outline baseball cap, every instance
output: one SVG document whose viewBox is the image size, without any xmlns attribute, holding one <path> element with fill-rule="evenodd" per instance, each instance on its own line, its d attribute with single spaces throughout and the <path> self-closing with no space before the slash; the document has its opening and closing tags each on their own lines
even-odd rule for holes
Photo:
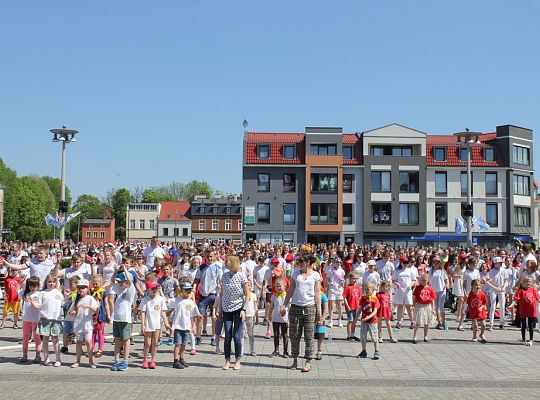
<svg viewBox="0 0 540 400">
<path fill-rule="evenodd" d="M 462 253 L 459 255 L 459 259 L 460 259 L 464 260 L 469 258 L 470 255 L 466 253 Z"/>
<path fill-rule="evenodd" d="M 502 258 L 503 257 L 494 257 L 492 261 L 493 261 L 494 264 L 498 263 L 502 263 L 504 262 Z"/>
<path fill-rule="evenodd" d="M 89 284 L 88 280 L 84 279 L 80 279 L 77 284 L 77 287 L 88 287 L 89 285 Z"/>
<path fill-rule="evenodd" d="M 278 265 L 280 261 L 279 260 L 277 257 L 275 257 L 271 259 L 271 263 L 278 263 Z"/>
<path fill-rule="evenodd" d="M 147 282 L 146 283 L 146 288 L 149 289 L 153 289 L 158 287 L 160 285 L 156 282 L 158 281 L 149 281 Z"/>
<path fill-rule="evenodd" d="M 116 282 L 128 281 L 126 274 L 123 272 L 121 272 L 116 275 Z"/>
<path fill-rule="evenodd" d="M 435 261 L 433 262 L 437 261 L 441 261 L 440 257 L 438 256 L 434 256 L 436 257 L 433 257 L 432 261 Z"/>
<path fill-rule="evenodd" d="M 409 262 L 409 258 L 406 256 L 401 256 L 399 259 L 400 262 L 403 263 L 407 263 Z"/>
<path fill-rule="evenodd" d="M 181 285 L 181 289 L 186 290 L 192 290 L 193 288 L 191 284 L 192 283 L 186 282 Z"/>
<path fill-rule="evenodd" d="M 290 263 L 291 262 L 294 260 L 294 255 L 292 253 L 288 253 L 285 258 L 285 261 Z"/>
<path fill-rule="evenodd" d="M 369 260 L 367 263 L 368 266 L 375 266 L 376 264 L 375 260 Z"/>
</svg>

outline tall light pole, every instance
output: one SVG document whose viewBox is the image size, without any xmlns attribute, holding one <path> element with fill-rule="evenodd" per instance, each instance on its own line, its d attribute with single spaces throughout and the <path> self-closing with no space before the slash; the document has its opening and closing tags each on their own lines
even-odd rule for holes
<svg viewBox="0 0 540 400">
<path fill-rule="evenodd" d="M 65 199 L 65 166 L 66 144 L 76 142 L 75 135 L 80 132 L 70 129 L 63 125 L 61 129 L 53 129 L 49 131 L 53 134 L 52 142 L 62 142 L 61 165 L 61 189 L 59 207 L 59 213 L 64 217 L 68 210 L 68 205 Z M 65 241 L 65 225 L 60 228 L 59 239 L 61 243 Z"/>
<path fill-rule="evenodd" d="M 471 156 L 472 146 L 475 144 L 481 144 L 480 140 L 481 132 L 470 132 L 468 128 L 466 128 L 465 132 L 459 132 L 454 134 L 456 137 L 456 144 L 461 146 L 465 143 L 467 150 L 467 205 L 464 213 L 466 217 L 467 227 L 467 247 L 472 247 L 472 219 L 473 215 L 472 208 L 472 199 L 471 164 Z"/>
</svg>

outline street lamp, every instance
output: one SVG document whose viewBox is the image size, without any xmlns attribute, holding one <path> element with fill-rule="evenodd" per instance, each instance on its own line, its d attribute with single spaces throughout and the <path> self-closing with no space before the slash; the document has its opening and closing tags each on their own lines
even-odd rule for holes
<svg viewBox="0 0 540 400">
<path fill-rule="evenodd" d="M 61 189 L 59 207 L 59 213 L 64 216 L 68 210 L 68 205 L 65 199 L 65 164 L 66 144 L 69 143 L 76 142 L 75 135 L 79 133 L 77 130 L 68 129 L 65 125 L 60 129 L 53 129 L 49 131 L 53 134 L 52 142 L 62 142 L 61 165 Z M 59 239 L 61 243 L 65 241 L 65 225 L 60 228 Z"/>
<path fill-rule="evenodd" d="M 471 196 L 472 198 L 471 165 L 471 149 L 474 144 L 481 144 L 480 137 L 483 134 L 479 132 L 471 132 L 467 127 L 465 132 L 454 133 L 457 145 L 461 146 L 465 143 L 467 150 L 467 204 L 463 215 L 466 217 L 467 227 L 467 246 L 472 247 L 472 217 L 473 217 Z"/>
</svg>

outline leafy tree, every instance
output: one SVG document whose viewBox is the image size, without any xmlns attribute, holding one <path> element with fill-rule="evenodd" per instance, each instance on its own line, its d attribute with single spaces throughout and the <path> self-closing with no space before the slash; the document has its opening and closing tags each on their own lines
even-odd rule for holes
<svg viewBox="0 0 540 400">
<path fill-rule="evenodd" d="M 157 188 L 153 189 L 147 189 L 142 192 L 142 203 L 158 203 L 164 201 L 175 201 L 176 199 L 172 194 L 168 193 L 162 188 Z"/>
<path fill-rule="evenodd" d="M 184 200 L 192 202 L 196 195 L 204 195 L 208 198 L 212 197 L 213 191 L 209 184 L 205 181 L 193 180 L 186 185 L 186 190 Z"/>
<path fill-rule="evenodd" d="M 115 219 L 115 236 L 117 240 L 125 240 L 126 233 L 125 233 L 127 205 L 131 201 L 132 197 L 128 189 L 122 188 L 115 191 L 112 195 L 110 199 L 111 202 L 112 214 Z"/>
<path fill-rule="evenodd" d="M 58 206 L 60 200 L 61 188 L 61 178 L 55 178 L 48 176 L 43 176 L 42 179 L 46 182 L 49 187 L 55 198 L 55 202 Z M 72 196 L 70 190 L 66 185 L 65 192 L 65 198 L 68 204 L 71 204 L 72 200 Z"/>
<path fill-rule="evenodd" d="M 16 187 L 17 176 L 15 171 L 6 166 L 2 159 L 0 157 L 0 183 L 4 188 L 4 227 L 13 230 L 18 226 L 18 215 L 15 208 L 16 202 L 15 202 L 17 186 Z"/>
<path fill-rule="evenodd" d="M 110 210 L 108 206 L 95 196 L 88 194 L 83 194 L 78 197 L 73 205 L 73 211 L 81 213 L 79 217 L 82 220 L 89 218 L 103 218 L 105 215 L 110 214 Z M 81 238 L 79 230 L 81 224 L 73 222 L 74 223 L 68 223 L 66 227 L 66 235 L 75 240 Z"/>
</svg>

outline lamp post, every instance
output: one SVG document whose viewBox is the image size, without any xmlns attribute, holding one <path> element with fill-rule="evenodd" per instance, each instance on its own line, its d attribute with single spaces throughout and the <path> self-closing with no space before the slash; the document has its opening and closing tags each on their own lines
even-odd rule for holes
<svg viewBox="0 0 540 400">
<path fill-rule="evenodd" d="M 68 205 L 65 199 L 65 164 L 66 148 L 66 144 L 76 142 L 75 135 L 79 133 L 77 130 L 68 129 L 65 125 L 60 129 L 53 129 L 49 131 L 53 134 L 52 142 L 62 142 L 61 165 L 61 189 L 59 207 L 59 213 L 64 217 L 68 210 Z M 59 239 L 61 243 L 65 241 L 65 225 L 60 228 Z"/>
<path fill-rule="evenodd" d="M 472 199 L 471 201 L 472 193 L 471 170 L 471 149 L 474 144 L 481 144 L 480 140 L 481 132 L 471 132 L 467 127 L 465 132 L 460 132 L 453 134 L 456 138 L 456 144 L 460 146 L 464 144 L 466 145 L 467 153 L 467 203 L 464 215 L 466 216 L 467 228 L 467 246 L 472 247 L 472 219 L 473 215 L 472 208 Z"/>
</svg>

